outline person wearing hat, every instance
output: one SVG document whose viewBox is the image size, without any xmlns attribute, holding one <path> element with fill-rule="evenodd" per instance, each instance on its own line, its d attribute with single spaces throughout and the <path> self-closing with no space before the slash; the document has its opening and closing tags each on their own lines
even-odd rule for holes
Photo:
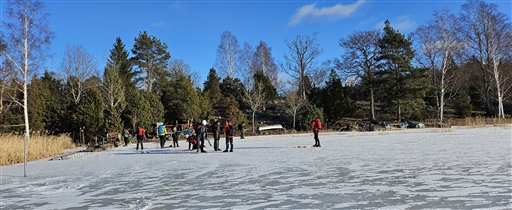
<svg viewBox="0 0 512 210">
<path fill-rule="evenodd" d="M 197 148 L 197 152 L 198 154 L 200 150 L 202 154 L 207 152 L 204 149 L 204 141 L 206 137 L 207 139 L 207 133 L 206 124 L 207 124 L 206 120 L 201 120 L 203 121 L 199 124 L 198 125 L 195 131 L 196 131 L 196 140 L 198 141 Z"/>
</svg>

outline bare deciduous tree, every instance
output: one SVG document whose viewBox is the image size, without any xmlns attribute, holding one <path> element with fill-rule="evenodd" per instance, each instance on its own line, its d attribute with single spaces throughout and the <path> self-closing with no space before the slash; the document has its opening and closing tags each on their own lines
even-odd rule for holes
<svg viewBox="0 0 512 210">
<path fill-rule="evenodd" d="M 303 99 L 300 95 L 296 86 L 290 86 L 293 88 L 284 91 L 283 95 L 284 97 L 284 102 L 282 105 L 282 107 L 286 113 L 293 117 L 293 129 L 295 129 L 296 123 L 296 117 L 297 113 L 301 107 L 307 103 L 307 100 Z"/>
<path fill-rule="evenodd" d="M 503 101 L 511 86 L 502 86 L 508 83 L 509 77 L 504 76 L 504 72 L 509 70 L 500 65 L 504 59 L 508 57 L 512 51 L 512 40 L 511 36 L 512 30 L 510 19 L 504 14 L 498 11 L 496 4 L 488 4 L 480 0 L 470 0 L 462 6 L 462 12 L 460 20 L 463 25 L 461 32 L 469 50 L 469 56 L 477 59 L 480 62 L 481 76 L 484 85 L 483 90 L 483 94 L 488 114 L 492 108 L 491 93 L 491 87 L 494 83 L 496 91 L 498 103 L 498 113 L 499 117 L 504 117 L 503 106 Z"/>
<path fill-rule="evenodd" d="M 266 94 L 264 90 L 264 86 L 260 83 L 254 82 L 256 81 L 252 79 L 250 83 L 246 85 L 246 88 L 244 88 L 242 99 L 244 102 L 248 104 L 252 111 L 252 130 L 254 133 L 255 129 L 255 113 L 262 110 L 265 106 L 266 100 Z"/>
<path fill-rule="evenodd" d="M 306 90 L 305 77 L 313 71 L 316 70 L 316 60 L 322 52 L 316 39 L 316 32 L 311 36 L 307 36 L 297 35 L 294 40 L 288 41 L 287 39 L 285 42 L 290 54 L 284 54 L 285 63 L 279 63 L 282 70 L 293 78 L 299 81 L 299 88 L 298 90 L 302 99 L 307 99 Z"/>
<path fill-rule="evenodd" d="M 67 44 L 64 51 L 61 61 L 58 68 L 65 74 L 65 78 L 67 79 L 67 83 L 66 87 L 71 96 L 74 103 L 77 104 L 79 103 L 85 92 L 91 85 L 88 81 L 92 76 L 96 74 L 97 70 L 97 65 L 92 54 L 88 53 L 81 45 L 75 45 Z"/>
<path fill-rule="evenodd" d="M 463 45 L 458 34 L 460 30 L 460 25 L 458 19 L 446 9 L 439 11 L 435 11 L 433 19 L 431 20 L 425 25 L 420 26 L 414 34 L 418 39 L 421 45 L 421 50 L 420 50 L 422 57 L 426 58 L 427 62 L 426 66 L 431 69 L 432 77 L 432 84 L 439 88 L 439 92 L 437 97 L 437 106 L 439 109 L 439 119 L 441 123 L 443 122 L 444 104 L 445 94 L 448 92 L 457 93 L 452 88 L 455 79 L 454 74 L 449 74 L 449 70 L 453 69 L 454 64 L 452 61 L 463 51 Z"/>
<path fill-rule="evenodd" d="M 256 48 L 254 53 L 253 62 L 253 69 L 251 73 L 252 73 L 253 76 L 257 71 L 262 71 L 265 76 L 269 77 L 274 87 L 279 87 L 278 69 L 271 52 L 272 50 L 267 44 L 266 42 L 262 41 L 261 40 L 259 44 Z"/>
<path fill-rule="evenodd" d="M 226 30 L 221 36 L 220 43 L 217 50 L 217 54 L 216 65 L 218 70 L 220 74 L 224 76 L 228 76 L 234 78 L 235 74 L 238 70 L 239 54 L 238 56 L 239 50 L 239 45 L 237 40 L 235 36 L 231 32 Z"/>
<path fill-rule="evenodd" d="M 44 12 L 44 3 L 38 1 L 26 0 L 20 0 L 16 1 L 7 1 L 7 17 L 14 22 L 1 22 L 9 32 L 6 42 L 7 46 L 2 51 L 12 65 L 14 71 L 12 72 L 14 80 L 19 84 L 17 89 L 23 96 L 21 101 L 17 101 L 24 110 L 25 137 L 24 162 L 24 176 L 26 176 L 26 165 L 27 147 L 30 136 L 30 131 L 27 100 L 28 96 L 28 91 L 27 86 L 30 79 L 33 74 L 46 58 L 46 53 L 49 45 L 54 36 L 49 24 L 48 19 L 49 14 Z"/>
<path fill-rule="evenodd" d="M 255 70 L 253 69 L 255 69 L 253 65 L 254 55 L 254 50 L 250 44 L 246 42 L 245 42 L 242 49 L 240 50 L 239 55 L 240 69 L 239 67 L 240 78 L 243 83 L 247 83 L 254 78 Z"/>
<path fill-rule="evenodd" d="M 106 110 L 112 114 L 112 113 L 116 112 L 120 114 L 124 109 L 126 104 L 125 97 L 125 88 L 121 78 L 119 74 L 119 65 L 113 64 L 115 65 L 107 65 L 104 72 L 103 77 L 103 82 L 101 88 L 101 95 L 103 99 Z"/>
<path fill-rule="evenodd" d="M 381 36 L 380 30 L 372 30 L 370 31 L 355 31 L 346 38 L 340 38 L 339 45 L 346 51 L 341 57 L 341 59 L 335 59 L 335 68 L 345 73 L 350 78 L 354 78 L 360 80 L 363 86 L 369 88 L 370 106 L 370 111 L 372 119 L 375 119 L 375 88 L 377 87 L 375 83 L 375 75 L 378 71 L 376 58 L 379 56 L 379 44 L 378 42 Z"/>
</svg>

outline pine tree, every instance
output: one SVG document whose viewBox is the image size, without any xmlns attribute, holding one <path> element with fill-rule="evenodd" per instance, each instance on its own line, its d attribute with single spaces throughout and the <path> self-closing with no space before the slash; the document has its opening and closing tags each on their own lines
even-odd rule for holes
<svg viewBox="0 0 512 210">
<path fill-rule="evenodd" d="M 414 68 L 411 64 L 415 52 L 412 48 L 412 40 L 411 36 L 407 37 L 395 30 L 391 27 L 389 21 L 386 20 L 383 37 L 379 40 L 380 54 L 378 60 L 383 62 L 380 67 L 384 70 L 379 75 L 383 85 L 382 89 L 386 91 L 384 96 L 387 101 L 388 107 L 395 110 L 396 117 L 399 121 L 402 117 L 410 117 L 415 113 L 415 118 L 420 117 L 418 113 L 424 106 L 424 101 L 425 93 L 428 89 L 428 85 L 426 80 L 428 76 L 428 69 L 424 68 Z"/>
<path fill-rule="evenodd" d="M 208 97 L 210 102 L 214 107 L 219 105 L 217 104 L 219 104 L 222 97 L 220 89 L 220 78 L 217 74 L 215 69 L 211 68 L 207 77 L 206 81 L 203 83 L 204 87 L 204 91 L 207 96 Z"/>
<path fill-rule="evenodd" d="M 153 90 L 154 85 L 157 80 L 164 74 L 167 67 L 168 62 L 171 57 L 170 53 L 167 50 L 167 44 L 161 42 L 160 40 L 153 36 L 147 35 L 149 34 L 145 31 L 139 33 L 139 36 L 135 38 L 135 42 L 132 50 L 131 50 L 134 55 L 131 59 L 138 68 L 137 73 L 138 77 L 137 79 L 141 82 L 141 86 L 148 92 L 159 92 L 159 90 Z"/>
<path fill-rule="evenodd" d="M 323 108 L 325 120 L 328 123 L 333 124 L 343 117 L 347 116 L 355 111 L 356 109 L 355 103 L 349 98 L 350 94 L 350 90 L 349 87 L 343 87 L 341 79 L 338 75 L 335 70 L 331 70 L 328 82 L 327 80 L 325 86 L 321 90 L 321 102 L 319 106 Z"/>
<path fill-rule="evenodd" d="M 266 94 L 267 101 L 268 100 L 275 100 L 277 97 L 278 96 L 277 91 L 269 77 L 265 75 L 262 71 L 257 71 L 254 76 L 254 80 L 256 84 L 259 84 L 263 85 L 263 90 Z"/>
<path fill-rule="evenodd" d="M 110 54 L 107 63 L 107 67 L 112 67 L 118 71 L 118 76 L 119 74 L 123 82 L 124 86 L 129 86 L 132 82 L 132 81 L 136 74 L 133 70 L 133 66 L 132 63 L 129 59 L 129 52 L 125 49 L 125 45 L 121 38 L 117 37 L 112 49 L 110 50 Z"/>
<path fill-rule="evenodd" d="M 201 110 L 200 105 L 202 102 L 193 86 L 191 78 L 184 74 L 184 72 L 180 69 L 175 69 L 171 71 L 171 78 L 163 87 L 163 92 L 161 100 L 164 107 L 166 107 L 164 117 L 166 121 L 173 122 L 177 120 L 183 122 L 190 120 L 197 120 L 200 116 L 202 111 Z"/>
</svg>

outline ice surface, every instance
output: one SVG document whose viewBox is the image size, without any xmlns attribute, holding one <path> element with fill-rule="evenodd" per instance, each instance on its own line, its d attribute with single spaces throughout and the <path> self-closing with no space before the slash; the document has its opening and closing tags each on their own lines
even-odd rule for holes
<svg viewBox="0 0 512 210">
<path fill-rule="evenodd" d="M 0 209 L 512 209 L 512 175 L 511 171 L 512 147 L 512 132 L 510 126 L 495 127 L 444 129 L 422 129 L 375 132 L 346 132 L 320 133 L 321 148 L 294 148 L 299 145 L 312 145 L 314 141 L 312 134 L 247 137 L 243 140 L 235 137 L 233 153 L 214 152 L 212 147 L 207 148 L 208 153 L 197 154 L 189 151 L 182 151 L 187 143 L 181 142 L 181 148 L 171 148 L 159 149 L 158 143 L 148 143 L 144 146 L 150 153 L 135 152 L 135 145 L 76 156 L 67 160 L 41 160 L 27 163 L 27 177 L 23 177 L 23 163 L 1 167 L 1 186 Z M 221 149 L 226 147 L 221 139 Z"/>
</svg>

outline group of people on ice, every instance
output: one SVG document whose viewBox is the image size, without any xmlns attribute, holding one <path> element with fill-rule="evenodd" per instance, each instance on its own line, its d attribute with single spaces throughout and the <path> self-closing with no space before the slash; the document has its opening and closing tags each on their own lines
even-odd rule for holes
<svg viewBox="0 0 512 210">
<path fill-rule="evenodd" d="M 192 124 L 183 131 L 183 133 L 188 143 L 188 151 L 196 150 L 199 153 L 207 153 L 205 149 L 204 141 L 207 140 L 211 147 L 212 146 L 207 135 L 208 132 L 207 121 L 202 119 L 202 122 L 197 124 L 194 128 Z M 210 132 L 212 133 L 214 141 L 213 148 L 214 146 L 214 151 L 221 151 L 219 144 L 221 136 L 221 132 L 225 134 L 226 144 L 226 149 L 222 152 L 233 152 L 233 139 L 237 130 L 230 121 L 226 119 L 225 125 L 221 126 L 218 120 L 210 127 Z M 319 116 L 315 119 L 310 121 L 312 131 L 313 131 L 315 143 L 312 147 L 321 147 L 318 135 L 319 131 L 322 127 Z M 160 124 L 156 130 L 160 140 L 160 146 L 162 149 L 165 147 L 166 139 L 168 132 L 164 125 Z M 146 138 L 146 132 L 142 127 L 138 127 L 135 132 L 137 139 L 137 143 L 136 150 L 139 150 L 139 144 L 142 151 L 143 149 L 143 142 Z M 172 147 L 179 147 L 178 139 L 179 137 L 179 133 L 175 131 L 172 134 L 173 143 Z M 244 123 L 238 125 L 238 129 L 240 132 L 240 138 L 244 140 Z M 129 132 L 125 129 L 123 133 L 125 140 L 125 145 L 127 145 Z"/>
<path fill-rule="evenodd" d="M 219 121 L 217 121 L 209 128 L 213 136 L 214 142 L 213 146 L 215 151 L 221 151 L 220 146 L 219 148 L 221 133 L 224 132 L 226 139 L 226 149 L 222 152 L 233 152 L 233 139 L 235 135 L 236 129 L 230 121 L 226 119 L 225 125 L 221 126 Z M 189 144 L 188 150 L 196 150 L 197 152 L 206 153 L 205 149 L 204 141 L 207 140 L 212 147 L 212 145 L 208 139 L 207 134 L 208 132 L 207 123 L 204 119 L 202 122 L 195 127 L 195 129 L 187 129 L 184 133 L 187 140 Z M 239 129 L 241 135 L 241 139 L 245 138 L 244 137 L 244 131 L 242 123 Z"/>
<path fill-rule="evenodd" d="M 221 151 L 220 146 L 220 142 L 221 134 L 224 133 L 226 138 L 226 148 L 223 152 L 233 152 L 233 139 L 235 135 L 236 129 L 230 121 L 226 120 L 224 127 L 220 125 L 220 121 L 216 121 L 209 129 L 206 120 L 203 120 L 195 126 L 191 124 L 182 131 L 189 145 L 188 149 L 189 151 L 196 150 L 197 152 L 206 153 L 204 142 L 206 139 L 212 147 L 212 145 L 208 138 L 208 130 L 213 134 L 214 142 L 214 151 Z M 146 131 L 140 125 L 135 131 L 135 135 L 137 138 L 137 143 L 136 150 L 139 150 L 139 144 L 142 151 L 143 149 L 143 143 L 146 138 Z M 160 142 L 160 147 L 164 149 L 168 132 L 164 124 L 162 124 L 157 127 L 157 132 Z M 174 131 L 171 136 L 173 140 L 173 145 L 170 147 L 179 147 L 178 139 L 179 137 L 179 132 Z M 244 139 L 245 130 L 244 127 L 244 123 L 240 123 L 238 127 L 241 139 Z M 123 134 L 125 138 L 125 144 L 127 146 L 130 133 L 125 129 Z"/>
</svg>

